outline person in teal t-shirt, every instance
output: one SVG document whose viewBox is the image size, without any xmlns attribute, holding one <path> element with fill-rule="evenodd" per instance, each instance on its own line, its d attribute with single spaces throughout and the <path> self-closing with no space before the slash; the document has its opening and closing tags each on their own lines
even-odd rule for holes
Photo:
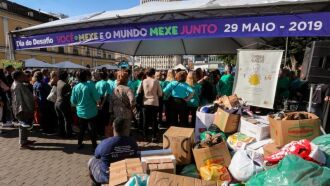
<svg viewBox="0 0 330 186">
<path fill-rule="evenodd" d="M 197 110 L 200 105 L 201 87 L 201 85 L 197 83 L 196 74 L 195 72 L 191 71 L 190 73 L 189 71 L 186 82 L 190 87 L 194 89 L 194 95 L 191 100 L 187 103 L 188 107 L 188 114 L 191 114 L 192 118 L 190 126 L 193 127 L 195 127 L 196 115 Z"/>
<path fill-rule="evenodd" d="M 187 74 L 183 71 L 176 73 L 176 81 L 173 81 L 168 84 L 164 90 L 164 94 L 170 96 L 169 103 L 170 115 L 169 119 L 171 124 L 178 125 L 180 120 L 180 125 L 183 126 L 187 126 L 188 124 L 188 119 L 187 110 L 188 112 L 187 102 L 192 98 L 194 94 L 194 90 L 185 82 Z"/>
<path fill-rule="evenodd" d="M 82 145 L 84 134 L 86 129 L 90 129 L 91 139 L 94 150 L 97 146 L 96 137 L 97 139 L 96 128 L 96 118 L 98 111 L 97 105 L 99 105 L 100 101 L 100 97 L 95 87 L 92 83 L 87 82 L 90 72 L 86 70 L 79 71 L 78 77 L 79 83 L 73 88 L 71 98 L 71 104 L 76 107 L 77 115 L 79 119 L 79 123 L 80 131 L 78 135 L 78 149 L 80 149 L 84 146 Z"/>
<path fill-rule="evenodd" d="M 104 136 L 105 128 L 106 125 L 107 127 L 109 120 L 109 104 L 110 94 L 111 88 L 107 81 L 108 76 L 107 72 L 101 72 L 99 73 L 101 80 L 97 82 L 95 86 L 98 93 L 100 97 L 101 101 L 100 108 L 99 106 L 98 120 L 97 131 L 99 135 Z"/>
<path fill-rule="evenodd" d="M 217 85 L 217 96 L 228 96 L 232 95 L 234 81 L 234 77 L 231 73 L 232 69 L 232 67 L 228 66 L 226 68 L 226 74 L 222 76 L 220 80 Z"/>
</svg>

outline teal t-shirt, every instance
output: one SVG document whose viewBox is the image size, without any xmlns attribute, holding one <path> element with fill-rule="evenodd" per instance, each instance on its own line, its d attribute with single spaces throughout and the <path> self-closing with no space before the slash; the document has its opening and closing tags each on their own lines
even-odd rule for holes
<svg viewBox="0 0 330 186">
<path fill-rule="evenodd" d="M 170 95 L 176 98 L 181 98 L 183 99 L 187 97 L 192 93 L 195 91 L 188 85 L 188 84 L 184 82 L 172 81 L 166 86 L 164 90 L 164 94 L 170 96 Z"/>
<path fill-rule="evenodd" d="M 234 82 L 234 76 L 230 74 L 225 74 L 227 75 L 223 75 L 218 83 L 216 89 L 217 87 L 217 94 L 220 96 L 226 96 L 224 95 L 228 96 L 232 95 L 233 86 Z"/>
<path fill-rule="evenodd" d="M 76 106 L 77 113 L 78 117 L 86 119 L 88 119 L 92 118 L 96 116 L 98 112 L 97 106 L 97 102 L 101 99 L 95 87 L 92 83 L 86 82 L 82 83 L 80 83 L 75 86 L 72 91 L 71 100 L 71 104 L 75 106 Z"/>
<path fill-rule="evenodd" d="M 200 106 L 200 101 L 201 89 L 201 85 L 197 83 L 192 87 L 194 91 L 194 93 L 193 97 L 188 103 L 187 102 L 188 106 L 192 107 L 196 107 Z"/>
<path fill-rule="evenodd" d="M 108 91 L 109 95 L 112 95 L 113 91 L 114 90 L 116 86 L 115 85 L 115 81 L 113 80 L 108 80 L 107 82 L 109 85 L 109 90 Z"/>
<path fill-rule="evenodd" d="M 137 91 L 142 81 L 140 80 L 134 80 L 136 81 L 131 81 L 130 86 L 129 86 L 132 91 L 133 91 L 135 96 L 137 96 Z"/>
<path fill-rule="evenodd" d="M 171 81 L 164 81 L 160 84 L 163 91 L 163 93 L 166 87 Z M 168 100 L 169 96 L 170 95 L 163 94 L 163 100 Z"/>
<path fill-rule="evenodd" d="M 107 81 L 103 80 L 101 80 L 97 82 L 95 86 L 96 89 L 100 97 L 105 97 L 108 93 L 109 95 L 110 86 Z"/>
<path fill-rule="evenodd" d="M 289 89 L 290 83 L 291 83 L 289 78 L 287 77 L 283 77 L 278 79 L 277 88 L 277 97 L 280 98 L 284 98 L 284 99 L 288 98 L 290 94 Z"/>
</svg>

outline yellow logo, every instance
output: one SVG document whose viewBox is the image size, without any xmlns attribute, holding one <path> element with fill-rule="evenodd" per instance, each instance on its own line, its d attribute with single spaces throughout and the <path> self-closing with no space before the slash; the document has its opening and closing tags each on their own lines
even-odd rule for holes
<svg viewBox="0 0 330 186">
<path fill-rule="evenodd" d="M 249 83 L 254 86 L 256 86 L 260 84 L 260 76 L 258 74 L 254 74 L 250 76 L 249 79 Z"/>
</svg>

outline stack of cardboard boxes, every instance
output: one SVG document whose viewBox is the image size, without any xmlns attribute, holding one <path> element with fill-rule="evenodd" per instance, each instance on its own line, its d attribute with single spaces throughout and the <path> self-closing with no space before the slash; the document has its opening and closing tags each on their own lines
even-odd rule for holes
<svg viewBox="0 0 330 186">
<path fill-rule="evenodd" d="M 158 155 L 142 155 L 141 159 L 129 159 L 110 164 L 110 186 L 120 185 L 127 182 L 128 178 L 134 174 L 150 174 L 149 183 L 150 186 L 176 185 L 191 186 L 216 186 L 215 182 L 209 182 L 198 179 L 175 175 L 177 165 L 186 165 L 195 163 L 198 170 L 202 167 L 208 164 L 216 164 L 228 167 L 231 162 L 231 156 L 225 141 L 209 147 L 199 148 L 194 148 L 195 137 L 194 134 L 194 129 L 175 127 L 171 127 L 163 134 L 163 149 L 170 149 L 170 153 L 161 153 Z M 318 117 L 309 113 L 303 113 L 308 115 L 308 119 L 296 120 L 276 120 L 271 117 L 246 117 L 228 113 L 221 109 L 215 114 L 213 123 L 217 125 L 219 129 L 226 133 L 234 133 L 238 131 L 248 136 L 256 139 L 256 142 L 247 146 L 246 149 L 254 151 L 267 156 L 277 151 L 286 144 L 292 141 L 296 141 L 302 139 L 306 139 L 311 140 L 320 135 L 320 121 Z"/>
</svg>

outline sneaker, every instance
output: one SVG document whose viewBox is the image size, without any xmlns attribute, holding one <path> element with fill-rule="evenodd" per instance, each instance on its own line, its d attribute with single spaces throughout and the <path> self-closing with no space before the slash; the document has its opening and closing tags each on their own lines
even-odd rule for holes
<svg viewBox="0 0 330 186">
<path fill-rule="evenodd" d="M 13 123 L 11 122 L 7 122 L 5 123 L 4 124 L 3 122 L 2 127 L 7 128 L 14 127 Z"/>
<path fill-rule="evenodd" d="M 33 140 L 27 140 L 27 142 L 23 145 L 32 145 L 37 141 Z"/>
<path fill-rule="evenodd" d="M 35 147 L 32 147 L 30 144 L 29 146 L 26 142 L 26 144 L 24 144 L 20 146 L 20 150 L 25 150 L 26 149 L 31 150 Z"/>
<path fill-rule="evenodd" d="M 21 126 L 25 128 L 31 128 L 31 125 L 24 123 L 20 123 Z"/>
</svg>

